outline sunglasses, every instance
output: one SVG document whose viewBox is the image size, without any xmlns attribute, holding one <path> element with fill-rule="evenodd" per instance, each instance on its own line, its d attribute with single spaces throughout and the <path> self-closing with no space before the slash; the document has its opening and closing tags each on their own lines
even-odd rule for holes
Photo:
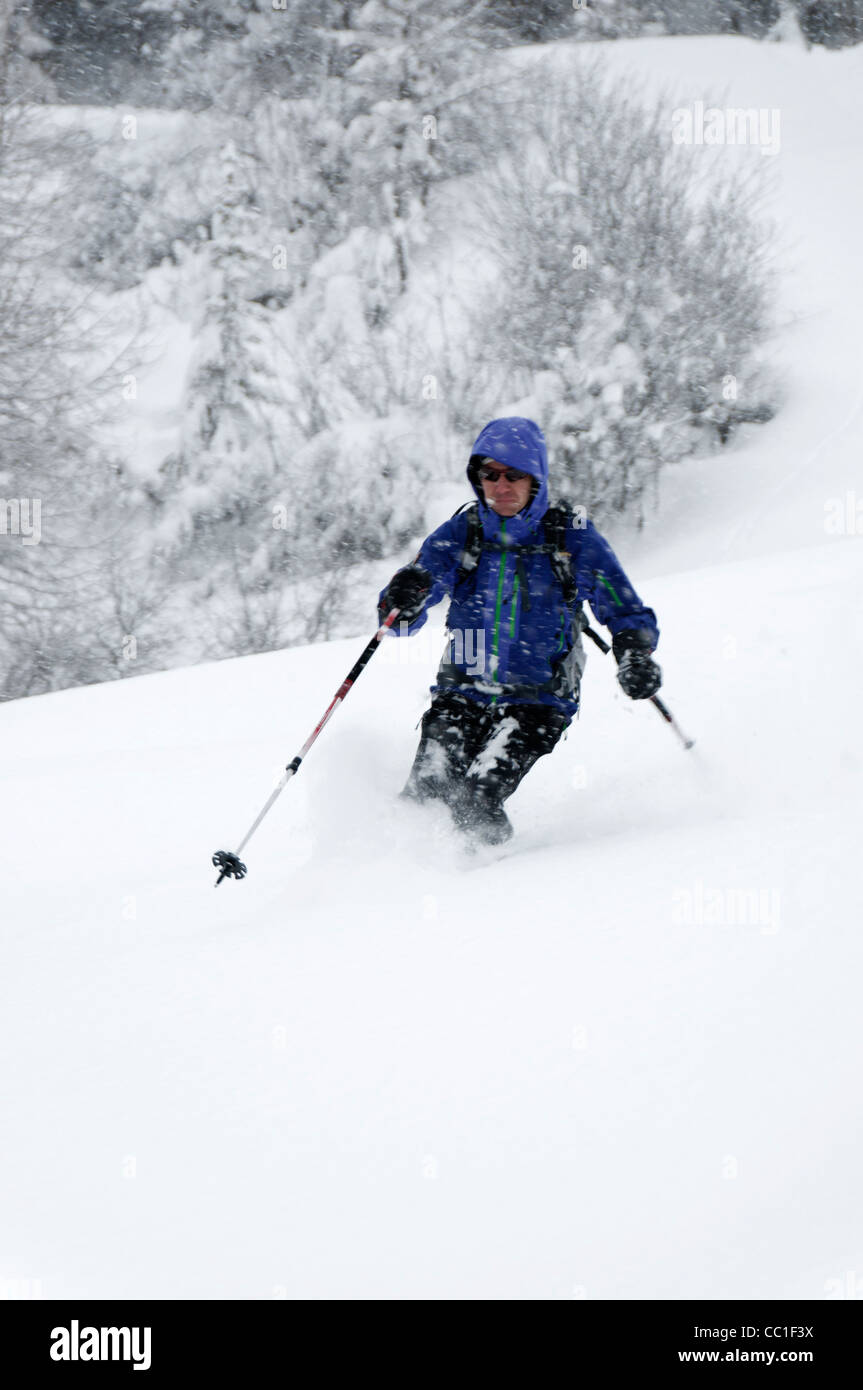
<svg viewBox="0 0 863 1390">
<path fill-rule="evenodd" d="M 496 485 L 504 476 L 508 483 L 515 483 L 530 477 L 530 475 L 513 469 L 506 469 L 500 470 L 486 466 L 480 466 L 477 471 L 479 479 Z"/>
</svg>

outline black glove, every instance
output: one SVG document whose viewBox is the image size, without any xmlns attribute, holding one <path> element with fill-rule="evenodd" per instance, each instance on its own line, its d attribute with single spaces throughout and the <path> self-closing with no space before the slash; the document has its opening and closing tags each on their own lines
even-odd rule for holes
<svg viewBox="0 0 863 1390">
<path fill-rule="evenodd" d="M 414 564 L 396 573 L 390 582 L 379 604 L 379 614 L 382 622 L 394 606 L 399 609 L 399 622 L 404 621 L 410 624 L 421 614 L 426 599 L 432 588 L 432 576 L 426 571 Z"/>
<path fill-rule="evenodd" d="M 625 694 L 632 699 L 646 699 L 654 695 L 660 688 L 662 681 L 660 666 L 651 658 L 652 638 L 649 632 L 639 629 L 627 629 L 613 636 L 612 649 L 618 664 L 618 681 Z"/>
</svg>

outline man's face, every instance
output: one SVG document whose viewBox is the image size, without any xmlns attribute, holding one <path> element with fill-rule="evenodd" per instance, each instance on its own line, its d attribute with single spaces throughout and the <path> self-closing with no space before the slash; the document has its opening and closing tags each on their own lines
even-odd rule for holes
<svg viewBox="0 0 863 1390">
<path fill-rule="evenodd" d="M 526 506 L 530 497 L 532 479 L 531 475 L 516 471 L 494 461 L 490 461 L 480 467 L 478 474 L 486 504 L 499 515 L 505 518 L 514 516 Z"/>
</svg>

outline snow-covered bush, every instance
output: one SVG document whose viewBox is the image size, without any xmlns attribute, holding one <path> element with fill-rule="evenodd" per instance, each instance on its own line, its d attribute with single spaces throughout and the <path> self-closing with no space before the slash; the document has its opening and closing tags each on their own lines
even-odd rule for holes
<svg viewBox="0 0 863 1390">
<path fill-rule="evenodd" d="M 727 436 L 739 419 L 769 419 L 773 403 L 759 371 L 758 350 L 769 328 L 769 226 L 758 217 L 763 160 L 755 173 L 723 172 L 707 151 L 673 144 L 670 100 L 647 101 L 629 85 L 609 81 L 595 65 L 573 76 L 548 78 L 526 111 L 510 157 L 502 159 L 476 188 L 477 218 L 473 233 L 484 248 L 493 247 L 500 261 L 498 291 L 479 314 L 475 332 L 496 365 L 507 397 L 535 397 L 561 487 L 597 513 L 626 512 L 640 518 L 648 485 L 662 467 Z"/>
</svg>

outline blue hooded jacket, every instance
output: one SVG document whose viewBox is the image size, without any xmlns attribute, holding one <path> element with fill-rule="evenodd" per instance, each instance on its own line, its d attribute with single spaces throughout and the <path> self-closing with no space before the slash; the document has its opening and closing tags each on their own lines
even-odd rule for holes
<svg viewBox="0 0 863 1390">
<path fill-rule="evenodd" d="M 468 478 L 478 499 L 484 546 L 474 571 L 460 577 L 459 572 L 468 532 L 468 518 L 460 512 L 426 538 L 413 564 L 425 569 L 434 581 L 421 613 L 410 625 L 398 623 L 399 635 L 411 635 L 425 624 L 428 609 L 448 594 L 452 599 L 446 623 L 452 636 L 432 692 L 455 689 L 483 703 L 548 703 L 572 716 L 578 708 L 578 678 L 584 663 L 581 641 L 548 554 L 518 551 L 520 547 L 544 544 L 542 519 L 548 509 L 548 461 L 543 433 L 533 421 L 518 416 L 492 420 L 475 440 L 468 465 Z M 607 626 L 613 635 L 630 627 L 648 633 L 652 650 L 660 635 L 653 611 L 642 604 L 609 545 L 588 520 L 576 517 L 566 530 L 565 547 L 571 558 L 578 600 L 588 602 L 597 621 Z M 536 479 L 529 504 L 512 518 L 502 518 L 486 504 L 475 470 L 483 455 Z M 561 679 L 567 656 L 576 671 L 571 680 Z"/>
</svg>

